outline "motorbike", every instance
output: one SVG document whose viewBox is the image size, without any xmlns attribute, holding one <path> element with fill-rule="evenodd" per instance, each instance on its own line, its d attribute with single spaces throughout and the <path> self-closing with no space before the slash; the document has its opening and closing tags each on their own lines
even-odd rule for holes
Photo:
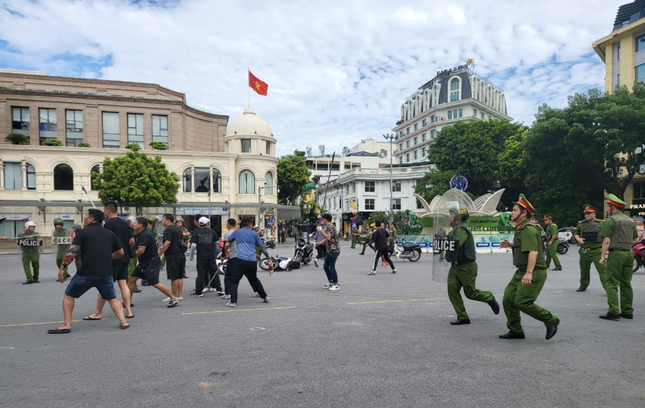
<svg viewBox="0 0 645 408">
<path fill-rule="evenodd" d="M 303 239 L 299 239 L 295 246 L 295 252 L 293 258 L 294 261 L 297 261 L 305 265 L 309 264 L 313 259 L 313 255 L 314 245 L 310 242 L 308 242 Z"/>
<path fill-rule="evenodd" d="M 267 271 L 269 270 L 269 262 L 273 263 L 273 271 L 290 271 L 293 269 L 298 269 L 301 263 L 290 258 L 283 257 L 277 256 L 279 257 L 266 257 L 259 260 L 259 265 L 260 269 Z"/>
<path fill-rule="evenodd" d="M 227 259 L 223 260 L 217 259 L 216 261 L 217 269 L 217 273 L 222 276 L 225 275 L 226 270 L 228 261 Z"/>
<path fill-rule="evenodd" d="M 557 253 L 562 255 L 567 253 L 569 249 L 569 244 L 565 241 L 559 241 L 556 249 Z"/>
<path fill-rule="evenodd" d="M 633 272 L 635 272 L 641 267 L 645 268 L 645 238 L 638 243 L 632 247 L 632 252 L 634 257 L 634 261 Z"/>
<path fill-rule="evenodd" d="M 421 256 L 421 244 L 411 244 L 407 245 L 401 244 L 401 242 L 397 240 L 393 246 L 390 254 L 395 256 L 399 259 L 407 259 L 411 261 L 411 262 L 415 262 L 419 260 Z"/>
</svg>

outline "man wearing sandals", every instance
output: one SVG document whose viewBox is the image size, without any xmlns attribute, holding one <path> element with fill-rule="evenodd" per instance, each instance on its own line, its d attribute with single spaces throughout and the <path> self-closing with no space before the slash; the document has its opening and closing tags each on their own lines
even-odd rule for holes
<svg viewBox="0 0 645 408">
<path fill-rule="evenodd" d="M 57 282 L 65 283 L 65 269 L 77 256 L 82 255 L 84 261 L 77 273 L 71 280 L 65 291 L 63 302 L 64 324 L 47 332 L 51 334 L 71 333 L 72 314 L 76 298 L 79 298 L 92 287 L 96 287 L 102 297 L 109 303 L 119 321 L 121 329 L 127 329 L 130 325 L 125 319 L 121 303 L 117 298 L 112 278 L 113 273 L 112 261 L 123 256 L 124 250 L 113 232 L 102 227 L 104 213 L 97 209 L 90 209 L 84 220 L 85 227 L 76 234 L 71 247 L 60 268 Z"/>
</svg>

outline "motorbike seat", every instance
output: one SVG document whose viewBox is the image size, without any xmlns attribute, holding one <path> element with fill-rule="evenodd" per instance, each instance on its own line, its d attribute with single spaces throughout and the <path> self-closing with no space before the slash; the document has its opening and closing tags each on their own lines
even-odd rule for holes
<svg viewBox="0 0 645 408">
<path fill-rule="evenodd" d="M 405 246 L 404 244 L 404 249 L 407 250 L 411 250 L 416 249 L 421 247 L 421 245 L 419 244 L 406 244 Z"/>
</svg>

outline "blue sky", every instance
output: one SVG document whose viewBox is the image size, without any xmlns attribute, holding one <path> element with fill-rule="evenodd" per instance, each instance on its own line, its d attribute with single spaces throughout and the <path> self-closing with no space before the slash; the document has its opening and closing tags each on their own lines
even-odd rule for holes
<svg viewBox="0 0 645 408">
<path fill-rule="evenodd" d="M 233 118 L 240 115 L 247 103 L 247 68 L 270 85 L 267 97 L 252 94 L 251 105 L 272 127 L 278 142 L 279 155 L 324 143 L 328 152 L 358 143 L 363 138 L 381 138 L 399 119 L 401 102 L 440 70 L 462 64 L 469 58 L 475 58 L 475 71 L 504 89 L 510 117 L 530 125 L 539 105 L 565 106 L 568 94 L 604 87 L 604 66 L 590 47 L 594 41 L 610 33 L 620 1 L 577 0 L 532 2 L 518 1 L 343 1 L 310 2 L 249 0 L 234 2 L 184 0 L 160 1 L 34 1 L 0 0 L 0 68 L 39 70 L 52 75 L 150 82 L 186 93 L 189 105 Z"/>
</svg>

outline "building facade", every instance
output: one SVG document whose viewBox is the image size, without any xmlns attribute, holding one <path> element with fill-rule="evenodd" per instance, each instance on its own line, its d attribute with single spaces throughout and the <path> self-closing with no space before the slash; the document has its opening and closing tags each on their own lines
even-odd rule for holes
<svg viewBox="0 0 645 408">
<path fill-rule="evenodd" d="M 390 168 L 369 169 L 359 168 L 342 173 L 338 178 L 321 187 L 318 192 L 319 202 L 324 202 L 325 207 L 332 216 L 338 230 L 345 233 L 351 230 L 351 219 L 367 219 L 373 211 L 390 212 L 390 198 L 392 198 L 392 208 L 394 212 L 410 210 L 409 211 L 420 216 L 425 210 L 413 195 L 417 185 L 430 170 L 432 166 L 408 166 L 392 168 L 392 193 L 390 193 Z"/>
<path fill-rule="evenodd" d="M 14 237 L 23 230 L 25 221 L 32 220 L 38 224 L 37 231 L 46 236 L 51 233 L 54 217 L 63 218 L 69 228 L 74 223 L 82 223 L 82 211 L 91 206 L 82 188 L 87 190 L 92 201 L 99 203 L 98 192 L 92 188 L 91 172 L 103 172 L 103 159 L 125 156 L 127 144 L 138 143 L 144 153 L 161 157 L 168 170 L 177 174 L 181 179 L 176 204 L 145 209 L 146 215 L 158 215 L 168 212 L 184 217 L 190 225 L 195 214 L 210 214 L 213 228 L 220 231 L 227 218 L 251 217 L 268 229 L 275 224 L 278 209 L 277 200 L 275 140 L 270 126 L 249 107 L 227 127 L 229 117 L 197 110 L 187 105 L 185 95 L 154 84 L 56 77 L 18 72 L 0 72 L 0 214 L 8 218 L 0 226 L 0 236 Z M 27 145 L 9 145 L 4 139 L 10 132 L 27 136 Z M 59 139 L 65 146 L 48 146 L 42 144 L 53 139 Z M 151 150 L 151 142 L 162 143 L 168 150 Z M 133 214 L 135 209 L 122 206 L 120 212 Z M 87 143 L 91 147 L 80 147 L 79 143 Z"/>
<path fill-rule="evenodd" d="M 611 93 L 618 86 L 625 86 L 631 90 L 635 81 L 645 81 L 645 2 L 638 0 L 619 7 L 611 33 L 595 42 L 592 46 L 596 53 L 605 64 L 606 69 L 605 80 L 605 91 Z M 627 211 L 634 218 L 641 220 L 645 219 L 645 162 L 638 165 L 637 174 L 625 191 L 624 200 L 627 204 Z M 639 150 L 645 149 L 645 143 Z"/>
<path fill-rule="evenodd" d="M 425 84 L 406 100 L 401 106 L 400 119 L 392 130 L 396 133 L 396 150 L 394 154 L 395 164 L 423 163 L 427 162 L 427 156 L 430 146 L 437 134 L 443 127 L 452 125 L 458 122 L 496 119 L 501 120 L 513 120 L 508 116 L 504 93 L 502 89 L 479 76 L 467 64 L 450 69 L 437 72 L 437 76 Z"/>
</svg>

